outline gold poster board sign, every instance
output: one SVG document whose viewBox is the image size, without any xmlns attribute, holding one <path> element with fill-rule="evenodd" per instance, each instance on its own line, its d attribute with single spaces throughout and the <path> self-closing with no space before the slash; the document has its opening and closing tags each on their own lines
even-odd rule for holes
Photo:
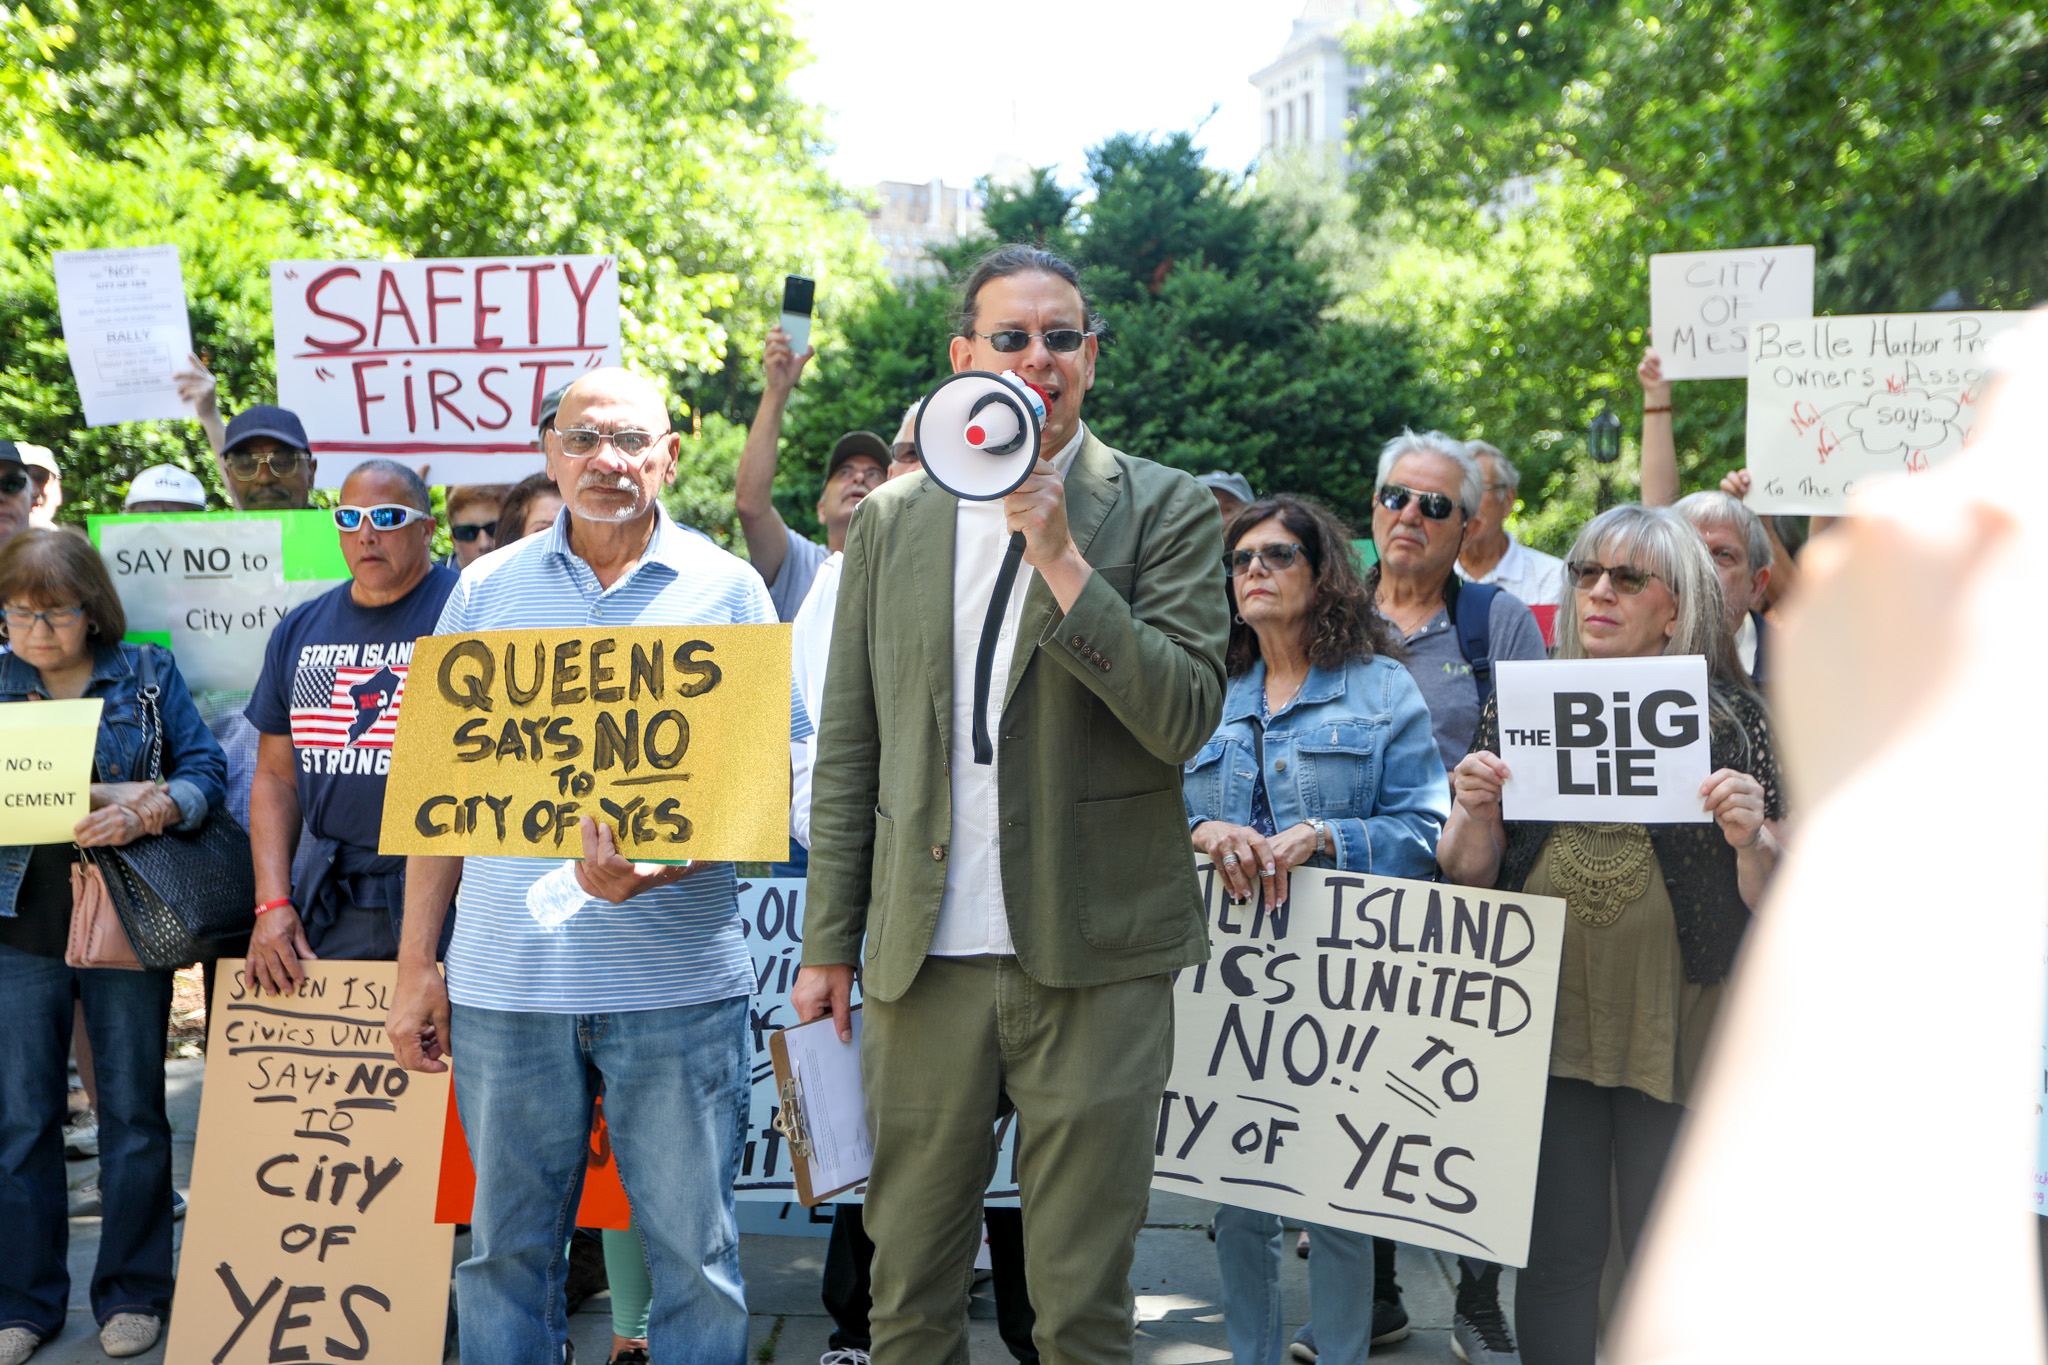
<svg viewBox="0 0 2048 1365">
<path fill-rule="evenodd" d="M 622 855 L 638 861 L 774 861 L 788 852 L 791 631 L 786 625 L 744 625 L 502 631 L 422 637 L 414 653 L 393 751 L 379 845 L 383 854 L 582 857 L 579 821 L 586 815 L 613 829 Z"/>
</svg>

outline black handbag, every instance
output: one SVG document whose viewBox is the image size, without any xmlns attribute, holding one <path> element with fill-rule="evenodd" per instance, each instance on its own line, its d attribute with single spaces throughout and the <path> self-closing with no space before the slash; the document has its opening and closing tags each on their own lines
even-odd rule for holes
<svg viewBox="0 0 2048 1365">
<path fill-rule="evenodd" d="M 98 847 L 82 850 L 100 868 L 109 895 L 140 964 L 149 969 L 172 970 L 221 953 L 216 943 L 248 934 L 254 927 L 255 886 L 249 836 L 225 809 L 215 809 L 198 831 L 168 831 L 116 847 Z M 163 730 L 153 645 L 140 648 L 142 684 L 140 698 L 149 749 L 149 780 L 161 783 Z"/>
</svg>

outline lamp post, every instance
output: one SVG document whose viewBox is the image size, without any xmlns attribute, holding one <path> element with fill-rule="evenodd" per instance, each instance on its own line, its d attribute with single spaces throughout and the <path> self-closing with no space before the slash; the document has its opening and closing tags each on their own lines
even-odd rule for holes
<svg viewBox="0 0 2048 1365">
<path fill-rule="evenodd" d="M 1621 422 L 1609 405 L 1604 403 L 1601 411 L 1590 422 L 1587 429 L 1587 443 L 1588 453 L 1597 466 L 1598 492 L 1596 512 L 1604 512 L 1612 503 L 1608 469 L 1621 457 Z"/>
</svg>

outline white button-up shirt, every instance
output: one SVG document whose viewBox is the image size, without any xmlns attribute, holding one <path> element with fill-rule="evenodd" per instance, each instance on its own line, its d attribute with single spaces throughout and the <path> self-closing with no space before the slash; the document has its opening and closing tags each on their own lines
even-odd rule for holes
<svg viewBox="0 0 2048 1365">
<path fill-rule="evenodd" d="M 1003 501 L 961 501 L 956 510 L 954 561 L 953 695 L 950 771 L 952 822 L 942 903 L 929 953 L 942 956 L 1014 955 L 1001 876 L 999 783 L 1001 714 L 1027 590 L 1036 572 L 1028 562 L 1021 566 L 1003 616 L 993 662 L 987 726 L 996 755 L 989 765 L 976 764 L 973 753 L 975 664 L 990 598 L 1010 536 Z M 1052 460 L 1063 479 L 1069 473 L 1086 431 L 1079 426 L 1073 438 Z"/>
<path fill-rule="evenodd" d="M 1507 532 L 1509 545 L 1499 562 L 1485 575 L 1475 580 L 1459 566 L 1458 575 L 1468 581 L 1498 585 L 1532 607 L 1561 605 L 1565 571 L 1563 560 L 1524 545 Z"/>
</svg>

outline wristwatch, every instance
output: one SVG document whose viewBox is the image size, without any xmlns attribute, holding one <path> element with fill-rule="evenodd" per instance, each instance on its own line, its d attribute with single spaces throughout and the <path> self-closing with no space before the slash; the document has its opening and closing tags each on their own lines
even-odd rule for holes
<svg viewBox="0 0 2048 1365">
<path fill-rule="evenodd" d="M 1305 822 L 1314 830 L 1316 837 L 1315 849 L 1318 854 L 1326 851 L 1325 846 L 1327 839 L 1327 824 L 1319 817 L 1309 817 Z M 1333 847 L 1327 851 L 1334 852 Z"/>
</svg>

